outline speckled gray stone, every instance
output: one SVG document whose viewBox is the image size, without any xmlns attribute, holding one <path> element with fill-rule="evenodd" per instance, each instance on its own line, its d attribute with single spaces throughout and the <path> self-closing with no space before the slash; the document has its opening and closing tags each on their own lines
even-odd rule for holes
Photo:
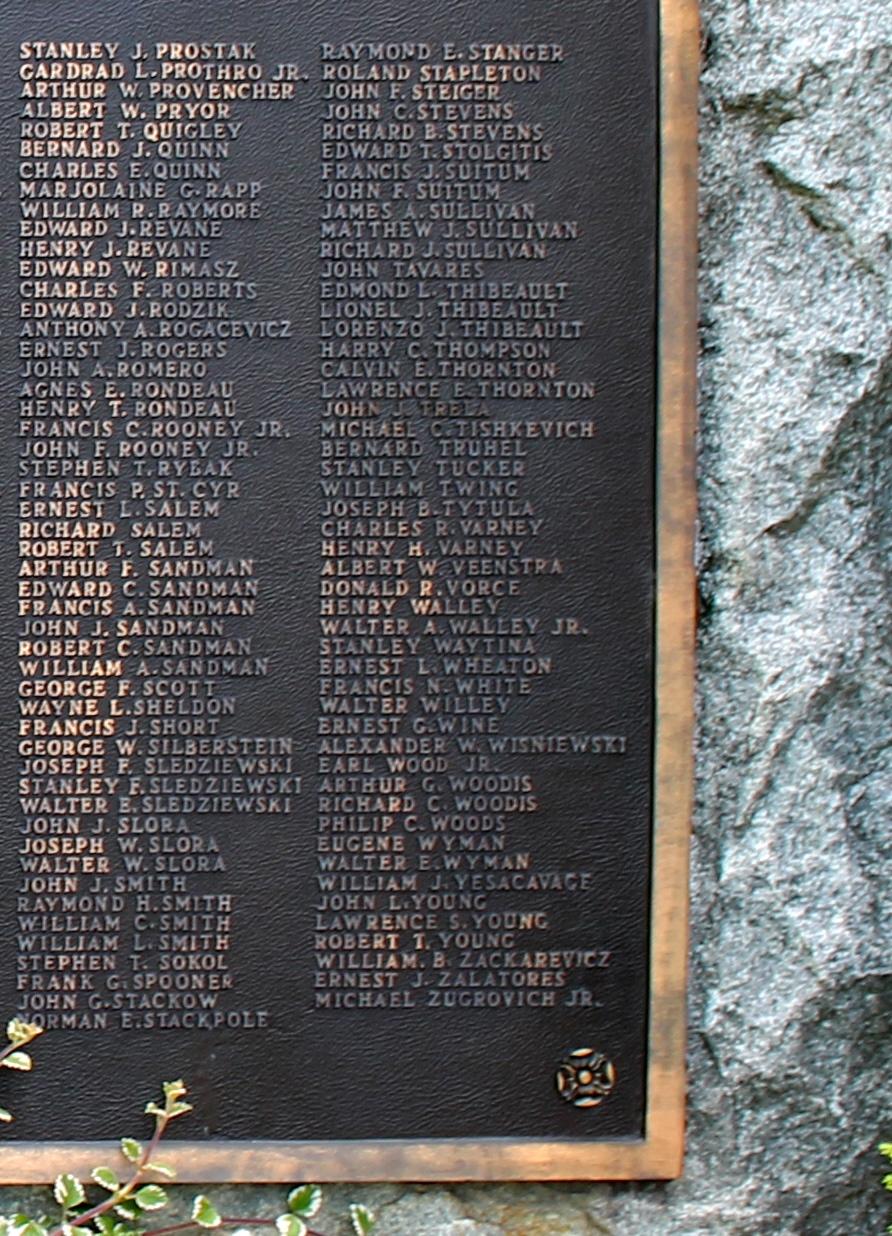
<svg viewBox="0 0 892 1236">
<path fill-rule="evenodd" d="M 695 828 L 689 1146 L 685 1179 L 667 1186 L 503 1186 L 333 1188 L 315 1225 L 328 1236 L 346 1236 L 347 1201 L 363 1199 L 379 1213 L 379 1236 L 863 1236 L 882 1231 L 887 1210 L 874 1143 L 892 1135 L 889 1014 L 889 805 L 892 776 L 883 737 L 890 717 L 887 578 L 892 366 L 889 326 L 892 123 L 889 82 L 892 17 L 888 0 L 706 0 L 703 6 L 702 227 L 701 593 L 699 790 Z M 276 1213 L 280 1189 L 214 1189 L 227 1211 Z M 27 1191 L 4 1190 L 0 1210 L 13 1210 Z"/>
</svg>

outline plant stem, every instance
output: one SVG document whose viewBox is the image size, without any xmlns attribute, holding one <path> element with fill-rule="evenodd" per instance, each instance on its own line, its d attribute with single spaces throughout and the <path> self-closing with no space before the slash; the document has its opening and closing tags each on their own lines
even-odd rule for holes
<svg viewBox="0 0 892 1236">
<path fill-rule="evenodd" d="M 197 1226 L 193 1220 L 181 1222 L 161 1228 L 151 1229 L 147 1232 L 143 1233 L 143 1236 L 167 1236 L 169 1234 L 185 1230 Z"/>
<path fill-rule="evenodd" d="M 146 1171 L 150 1171 L 153 1158 L 171 1117 L 166 1112 L 156 1115 L 153 1135 L 135 1163 L 133 1174 L 129 1180 L 120 1185 L 101 1202 L 71 1220 L 64 1211 L 64 1223 L 48 1232 L 48 1236 L 63 1236 L 63 1227 L 70 1228 L 82 1227 L 127 1199 L 144 1181 Z M 219 1227 L 275 1227 L 276 1219 L 255 1217 L 244 1218 L 225 1216 L 220 1218 Z M 139 1236 L 168 1236 L 194 1228 L 202 1227 L 194 1219 L 142 1232 Z M 307 1236 L 324 1236 L 319 1232 L 307 1227 Z M 8 1051 L 0 1053 L 1 1059 Z"/>
<path fill-rule="evenodd" d="M 124 1201 L 143 1182 L 145 1170 L 164 1133 L 168 1118 L 163 1116 L 156 1116 L 155 1128 L 151 1141 L 136 1163 L 134 1173 L 130 1179 L 101 1202 L 74 1218 L 67 1220 L 64 1226 L 74 1228 L 83 1226 Z M 50 1230 L 49 1236 L 63 1236 L 63 1225 Z"/>
</svg>

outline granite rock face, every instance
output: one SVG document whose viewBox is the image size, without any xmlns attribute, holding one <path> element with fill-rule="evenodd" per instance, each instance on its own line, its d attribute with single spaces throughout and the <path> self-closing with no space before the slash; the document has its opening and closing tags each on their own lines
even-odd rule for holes
<svg viewBox="0 0 892 1236">
<path fill-rule="evenodd" d="M 890 716 L 888 655 L 892 366 L 889 322 L 892 206 L 892 20 L 886 1 L 708 0 L 703 6 L 700 722 L 693 874 L 689 1143 L 685 1179 L 667 1186 L 490 1186 L 401 1190 L 378 1200 L 382 1236 L 594 1235 L 651 1236 L 864 1236 L 884 1230 L 887 1212 L 875 1142 L 892 1135 L 890 1003 L 890 917 L 889 818 L 892 772 L 884 736 Z"/>
<path fill-rule="evenodd" d="M 891 355 L 889 325 L 892 128 L 889 82 L 892 26 L 887 0 L 706 0 L 703 6 L 702 219 L 701 597 L 699 791 L 695 827 L 688 1159 L 684 1180 L 665 1186 L 504 1186 L 329 1188 L 317 1225 L 330 1236 L 344 1236 L 347 1201 L 364 1200 L 379 1213 L 379 1236 L 864 1236 L 884 1230 L 886 1210 L 875 1143 L 892 1135 L 890 1035 L 889 844 L 888 813 L 892 776 L 882 734 L 889 719 L 888 583 Z M 214 1189 L 228 1212 L 274 1212 L 281 1189 Z M 8 1213 L 27 1190 L 3 1190 L 0 1212 Z"/>
</svg>

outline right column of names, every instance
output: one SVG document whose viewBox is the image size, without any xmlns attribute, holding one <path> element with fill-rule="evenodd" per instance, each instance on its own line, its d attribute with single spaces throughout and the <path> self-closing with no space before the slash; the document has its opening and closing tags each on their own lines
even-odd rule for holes
<svg viewBox="0 0 892 1236">
<path fill-rule="evenodd" d="M 573 157 L 571 125 L 538 101 L 541 91 L 553 98 L 572 50 L 555 44 L 353 44 L 321 46 L 320 189 L 320 586 L 314 1002 L 317 1009 L 598 1006 L 598 986 L 613 960 L 613 940 L 593 928 L 592 906 L 602 894 L 584 829 L 562 844 L 565 779 L 593 824 L 599 816 L 594 784 L 608 763 L 621 770 L 628 744 L 620 706 L 605 712 L 579 680 L 580 650 L 592 637 L 593 598 L 612 581 L 593 577 L 585 543 L 592 534 L 587 488 L 602 484 L 589 324 L 577 305 L 596 303 L 599 289 L 575 283 L 586 227 L 562 213 L 561 182 Z"/>
</svg>

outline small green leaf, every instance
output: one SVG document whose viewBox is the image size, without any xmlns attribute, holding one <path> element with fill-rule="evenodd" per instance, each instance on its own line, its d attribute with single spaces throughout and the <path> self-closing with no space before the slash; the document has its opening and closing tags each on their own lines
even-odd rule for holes
<svg viewBox="0 0 892 1236">
<path fill-rule="evenodd" d="M 321 1204 L 322 1196 L 322 1189 L 315 1185 L 307 1184 L 294 1189 L 288 1194 L 287 1203 L 290 1212 L 304 1218 L 312 1218 L 317 1212 Z"/>
<path fill-rule="evenodd" d="M 139 1216 L 139 1209 L 132 1201 L 125 1201 L 118 1204 L 114 1207 L 115 1212 L 123 1218 L 132 1221 L 136 1220 Z"/>
<path fill-rule="evenodd" d="M 173 1102 L 169 1104 L 166 1113 L 170 1119 L 187 1113 L 193 1110 L 192 1105 L 184 1102 Z"/>
<path fill-rule="evenodd" d="M 144 1113 L 161 1117 L 166 1117 L 168 1113 L 165 1109 L 160 1108 L 155 1102 L 151 1101 L 145 1105 Z"/>
<path fill-rule="evenodd" d="M 21 1051 L 14 1051 L 3 1059 L 0 1063 L 3 1067 L 23 1071 L 30 1071 L 33 1066 L 33 1061 L 28 1053 Z"/>
<path fill-rule="evenodd" d="M 0 1108 L 0 1122 L 7 1123 L 12 1122 L 13 1118 L 12 1114 L 8 1110 L 4 1108 Z"/>
<path fill-rule="evenodd" d="M 204 1228 L 214 1228 L 219 1226 L 221 1222 L 221 1216 L 208 1197 L 204 1195 L 197 1195 L 193 1201 L 192 1218 L 198 1225 Z"/>
<path fill-rule="evenodd" d="M 362 1204 L 352 1204 L 350 1207 L 350 1213 L 353 1226 L 356 1236 L 368 1236 L 372 1231 L 375 1225 L 376 1220 L 372 1212 Z"/>
<path fill-rule="evenodd" d="M 57 1176 L 54 1185 L 54 1196 L 59 1205 L 66 1210 L 81 1204 L 85 1201 L 85 1193 L 82 1185 L 78 1179 L 70 1174 L 64 1173 Z"/>
<path fill-rule="evenodd" d="M 98 1166 L 92 1170 L 91 1177 L 94 1182 L 110 1192 L 114 1192 L 119 1186 L 119 1181 L 117 1175 L 112 1169 L 102 1166 Z"/>
<path fill-rule="evenodd" d="M 20 1231 L 32 1223 L 30 1216 L 20 1213 L 14 1215 L 9 1218 L 9 1236 L 17 1236 Z"/>
<path fill-rule="evenodd" d="M 157 1185 L 151 1184 L 139 1189 L 133 1197 L 140 1209 L 149 1211 L 159 1209 L 167 1204 L 168 1198 L 164 1189 Z"/>
<path fill-rule="evenodd" d="M 176 1174 L 176 1170 L 171 1166 L 167 1164 L 156 1162 L 147 1163 L 144 1170 L 153 1171 L 171 1179 L 175 1178 Z"/>
<path fill-rule="evenodd" d="M 307 1230 L 306 1226 L 301 1218 L 294 1214 L 289 1213 L 276 1218 L 276 1226 L 279 1236 L 306 1236 Z"/>
<path fill-rule="evenodd" d="M 107 1212 L 96 1217 L 95 1222 L 98 1229 L 105 1236 L 111 1236 L 116 1226 L 115 1221 L 111 1213 Z"/>
<path fill-rule="evenodd" d="M 180 1098 L 188 1091 L 182 1078 L 175 1081 L 162 1083 L 165 1098 L 172 1101 Z"/>
<path fill-rule="evenodd" d="M 43 1032 L 42 1027 L 29 1023 L 17 1018 L 14 1018 L 8 1022 L 6 1031 L 9 1042 L 18 1046 L 29 1042 Z"/>
<path fill-rule="evenodd" d="M 40 1224 L 34 1221 L 28 1221 L 23 1226 L 18 1229 L 17 1236 L 47 1236 L 47 1228 Z"/>
<path fill-rule="evenodd" d="M 130 1138 L 123 1138 L 120 1143 L 122 1152 L 127 1159 L 131 1162 L 135 1162 L 141 1157 L 143 1150 L 141 1143 L 134 1139 Z"/>
</svg>

